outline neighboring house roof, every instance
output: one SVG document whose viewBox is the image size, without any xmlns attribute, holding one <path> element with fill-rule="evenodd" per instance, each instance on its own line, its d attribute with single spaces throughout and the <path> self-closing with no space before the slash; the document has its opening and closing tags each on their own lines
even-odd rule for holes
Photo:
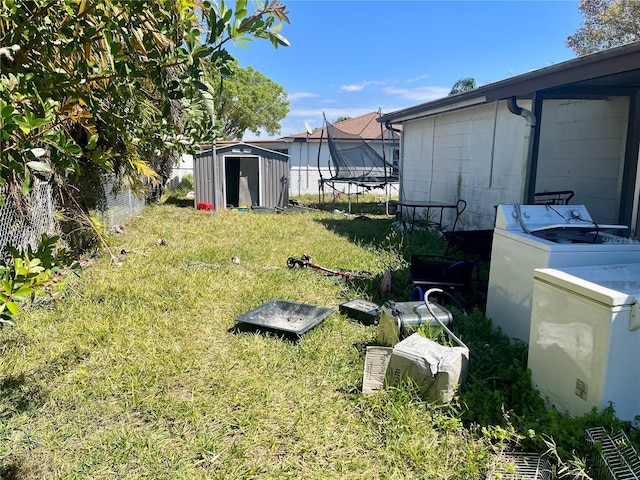
<svg viewBox="0 0 640 480">
<path fill-rule="evenodd" d="M 393 123 L 435 114 L 513 97 L 520 98 L 532 98 L 536 92 L 551 91 L 555 94 L 576 95 L 582 94 L 589 95 L 601 94 L 622 95 L 627 88 L 629 93 L 633 93 L 640 88 L 640 42 L 635 42 L 626 45 L 583 56 L 496 82 L 484 85 L 472 90 L 396 111 L 382 116 L 379 121 Z"/>
<path fill-rule="evenodd" d="M 385 141 L 391 140 L 391 132 L 396 140 L 399 138 L 397 132 L 392 132 L 388 130 L 381 130 L 381 124 L 377 121 L 379 117 L 378 112 L 372 112 L 360 116 L 334 123 L 333 125 L 340 130 L 346 133 L 359 136 L 366 141 L 381 140 L 383 133 Z M 312 141 L 318 141 L 322 138 L 326 141 L 326 130 L 323 134 L 323 128 L 316 128 L 310 133 L 304 132 L 287 136 L 282 138 L 283 141 L 291 142 Z"/>
</svg>

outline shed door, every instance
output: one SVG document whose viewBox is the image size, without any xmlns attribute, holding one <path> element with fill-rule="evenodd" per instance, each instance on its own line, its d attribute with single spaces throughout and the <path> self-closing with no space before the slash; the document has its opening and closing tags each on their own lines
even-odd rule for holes
<svg viewBox="0 0 640 480">
<path fill-rule="evenodd" d="M 259 171 L 259 157 L 251 156 L 253 157 L 225 157 L 225 185 L 226 199 L 225 204 L 232 207 L 247 206 L 260 206 Z"/>
</svg>

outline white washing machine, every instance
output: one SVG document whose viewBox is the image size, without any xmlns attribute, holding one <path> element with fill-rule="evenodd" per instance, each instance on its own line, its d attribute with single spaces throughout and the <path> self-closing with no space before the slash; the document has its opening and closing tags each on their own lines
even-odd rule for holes
<svg viewBox="0 0 640 480">
<path fill-rule="evenodd" d="M 486 313 L 496 327 L 500 327 L 508 336 L 528 343 L 531 318 L 531 300 L 533 288 L 533 270 L 538 268 L 612 264 L 617 263 L 640 263 L 640 242 L 614 235 L 613 232 L 624 231 L 628 227 L 621 225 L 596 225 L 584 205 L 517 205 L 498 205 L 492 243 Z"/>
<path fill-rule="evenodd" d="M 555 269 L 534 269 L 533 301 L 528 366 L 532 372 L 532 384 L 549 403 L 564 412 L 577 416 L 587 414 L 595 407 L 600 412 L 612 401 L 618 418 L 634 422 L 634 417 L 640 414 L 640 374 L 637 369 L 640 364 L 640 264 L 618 264 L 613 265 L 571 267 Z"/>
</svg>

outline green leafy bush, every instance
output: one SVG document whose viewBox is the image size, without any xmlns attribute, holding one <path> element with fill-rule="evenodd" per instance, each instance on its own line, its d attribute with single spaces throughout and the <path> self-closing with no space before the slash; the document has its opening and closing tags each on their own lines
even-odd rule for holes
<svg viewBox="0 0 640 480">
<path fill-rule="evenodd" d="M 9 265 L 0 265 L 0 326 L 7 324 L 14 325 L 13 319 L 20 311 L 19 304 L 31 301 L 37 296 L 47 295 L 54 298 L 63 285 L 62 278 L 66 269 L 79 270 L 79 264 L 71 259 L 64 250 L 55 248 L 60 237 L 43 234 L 35 251 L 30 246 L 22 250 L 6 247 L 12 258 Z"/>
</svg>

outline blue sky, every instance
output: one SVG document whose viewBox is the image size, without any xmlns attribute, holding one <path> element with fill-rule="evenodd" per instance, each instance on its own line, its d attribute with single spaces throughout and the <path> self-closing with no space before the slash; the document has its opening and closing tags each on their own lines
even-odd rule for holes
<svg viewBox="0 0 640 480">
<path fill-rule="evenodd" d="M 356 0 L 284 0 L 291 23 L 285 25 L 281 32 L 290 42 L 291 46 L 274 49 L 268 41 L 257 40 L 248 44 L 247 48 L 232 47 L 230 51 L 243 67 L 251 66 L 285 88 L 290 100 L 290 112 L 281 122 L 281 136 L 305 132 L 305 121 L 313 128 L 322 127 L 324 113 L 329 121 L 345 116 L 353 117 L 379 109 L 386 113 L 446 96 L 454 83 L 461 78 L 473 77 L 479 86 L 574 58 L 574 53 L 565 44 L 566 37 L 575 32 L 582 22 L 577 0 L 494 1 L 414 0 L 410 1 Z M 258 137 L 248 132 L 244 140 L 272 138 L 264 134 Z"/>
</svg>

